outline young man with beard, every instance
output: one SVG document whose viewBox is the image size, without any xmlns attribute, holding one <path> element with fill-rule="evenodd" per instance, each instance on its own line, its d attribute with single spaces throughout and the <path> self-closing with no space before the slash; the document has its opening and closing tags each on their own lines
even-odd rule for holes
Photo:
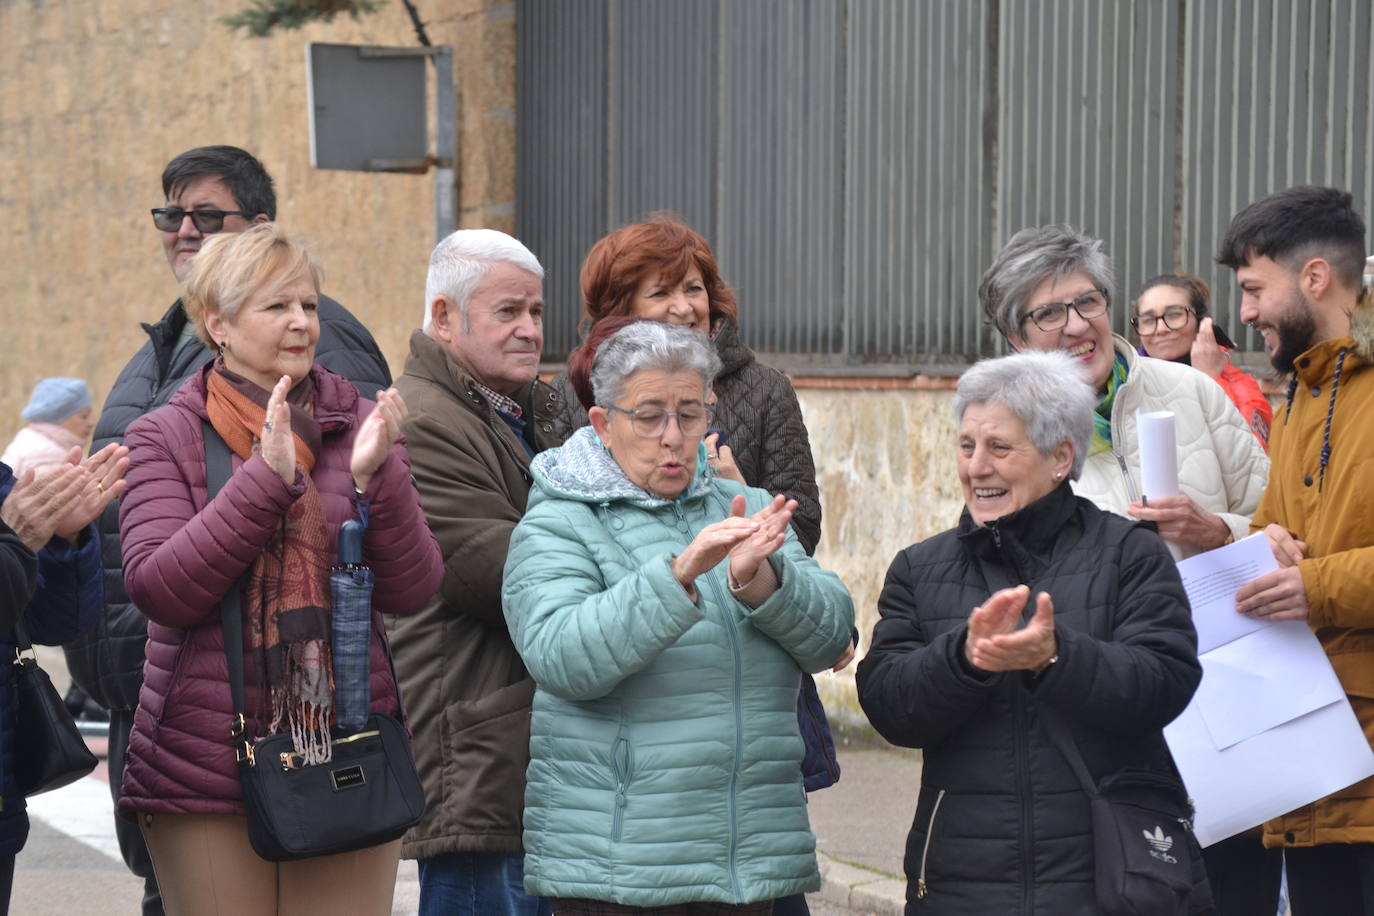
<svg viewBox="0 0 1374 916">
<path fill-rule="evenodd" d="M 1281 568 L 1246 585 L 1236 594 L 1237 611 L 1266 620 L 1305 619 L 1321 641 L 1367 735 L 1374 742 L 1374 560 L 1374 299 L 1361 289 L 1366 230 L 1347 193 L 1330 187 L 1293 187 L 1252 204 L 1234 218 L 1216 260 L 1234 269 L 1242 291 L 1241 318 L 1261 333 L 1277 370 L 1291 375 L 1285 404 L 1276 410 L 1270 446 L 1271 475 L 1251 527 L 1266 532 Z M 1284 846 L 1293 914 L 1374 914 L 1374 776 L 1264 825 L 1265 846 Z"/>
</svg>

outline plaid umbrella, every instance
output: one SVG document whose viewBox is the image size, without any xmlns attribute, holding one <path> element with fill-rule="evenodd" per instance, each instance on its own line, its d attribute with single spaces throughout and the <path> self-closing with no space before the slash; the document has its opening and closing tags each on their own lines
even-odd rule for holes
<svg viewBox="0 0 1374 916">
<path fill-rule="evenodd" d="M 370 682 L 371 597 L 374 581 L 373 571 L 361 563 L 365 522 L 350 519 L 344 523 L 339 533 L 339 565 L 333 568 L 330 579 L 332 598 L 332 642 L 336 721 L 340 729 L 351 733 L 361 729 L 367 721 L 370 704 Z"/>
</svg>

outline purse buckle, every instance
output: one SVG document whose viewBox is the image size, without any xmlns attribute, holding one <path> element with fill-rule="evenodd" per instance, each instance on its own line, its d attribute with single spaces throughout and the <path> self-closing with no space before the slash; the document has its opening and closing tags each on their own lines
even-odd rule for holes
<svg viewBox="0 0 1374 916">
<path fill-rule="evenodd" d="M 237 713 L 233 718 L 229 732 L 231 738 L 239 738 L 243 736 L 246 726 L 245 719 L 242 713 Z"/>
<path fill-rule="evenodd" d="M 235 753 L 235 759 L 237 764 L 247 763 L 249 767 L 255 767 L 256 765 L 254 748 L 252 744 L 244 741 L 242 744 L 236 746 Z"/>
</svg>

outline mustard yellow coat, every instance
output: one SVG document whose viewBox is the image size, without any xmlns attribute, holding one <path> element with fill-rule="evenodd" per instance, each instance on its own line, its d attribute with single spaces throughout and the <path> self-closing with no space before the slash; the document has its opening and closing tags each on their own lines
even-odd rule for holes
<svg viewBox="0 0 1374 916">
<path fill-rule="evenodd" d="M 1296 387 L 1288 404 L 1276 410 L 1270 442 L 1272 466 L 1269 482 L 1252 522 L 1255 531 L 1277 522 L 1307 544 L 1307 558 L 1299 563 L 1310 607 L 1309 622 L 1326 651 L 1370 742 L 1374 744 L 1374 299 L 1367 295 L 1355 314 L 1351 336 L 1325 341 L 1300 356 L 1296 363 Z M 1265 824 L 1265 846 L 1310 846 L 1320 844 L 1374 842 L 1374 780 L 1374 776 Z M 1323 468 L 1322 454 L 1329 418 L 1329 454 Z"/>
</svg>

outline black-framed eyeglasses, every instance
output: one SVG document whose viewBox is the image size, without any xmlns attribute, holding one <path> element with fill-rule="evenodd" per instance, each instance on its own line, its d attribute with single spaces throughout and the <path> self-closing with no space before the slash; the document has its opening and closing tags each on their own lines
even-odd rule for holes
<svg viewBox="0 0 1374 916">
<path fill-rule="evenodd" d="M 247 218 L 256 215 L 245 211 L 230 211 L 206 208 L 188 210 L 178 207 L 161 207 L 150 210 L 157 230 L 168 232 L 175 232 L 179 230 L 186 216 L 190 216 L 197 230 L 205 234 L 213 234 L 222 230 L 225 216 L 236 215 Z"/>
<path fill-rule="evenodd" d="M 1193 311 L 1190 307 L 1178 306 L 1173 306 L 1165 309 L 1161 315 L 1139 315 L 1131 318 L 1129 323 L 1141 334 L 1150 335 L 1156 332 L 1158 322 L 1162 321 L 1166 328 L 1173 330 L 1182 330 L 1188 322 L 1188 317 Z"/>
<path fill-rule="evenodd" d="M 1070 308 L 1085 320 L 1090 320 L 1105 314 L 1109 306 L 1109 297 L 1105 288 L 1095 288 L 1080 295 L 1070 302 L 1044 304 L 1028 312 L 1022 319 L 1022 323 L 1029 319 L 1039 329 L 1046 332 L 1060 329 L 1067 324 Z"/>
<path fill-rule="evenodd" d="M 714 413 L 713 408 L 708 405 L 682 407 L 674 411 L 652 406 L 630 409 L 613 406 L 607 410 L 623 413 L 630 418 L 632 428 L 636 435 L 646 438 L 658 437 L 666 430 L 669 419 L 675 417 L 679 428 L 684 437 L 691 438 L 704 435 L 709 426 Z"/>
</svg>

